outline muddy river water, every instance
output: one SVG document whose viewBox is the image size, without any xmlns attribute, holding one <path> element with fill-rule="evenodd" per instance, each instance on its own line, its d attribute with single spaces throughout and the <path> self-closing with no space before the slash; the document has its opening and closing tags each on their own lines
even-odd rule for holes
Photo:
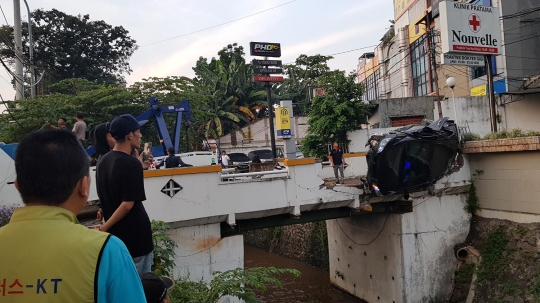
<svg viewBox="0 0 540 303">
<path fill-rule="evenodd" d="M 346 293 L 331 285 L 329 279 L 329 273 L 325 271 L 294 260 L 282 257 L 253 247 L 245 246 L 245 268 L 258 267 L 292 268 L 301 271 L 301 277 L 297 278 L 290 275 L 286 275 L 279 278 L 283 283 L 283 289 L 275 287 L 270 287 L 265 293 L 260 295 L 257 299 L 262 303 L 308 303 L 367 303 L 367 302 L 356 298 Z"/>
</svg>

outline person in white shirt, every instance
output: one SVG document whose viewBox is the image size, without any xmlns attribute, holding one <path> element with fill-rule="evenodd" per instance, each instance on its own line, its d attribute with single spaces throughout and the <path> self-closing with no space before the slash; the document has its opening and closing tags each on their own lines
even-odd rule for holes
<svg viewBox="0 0 540 303">
<path fill-rule="evenodd" d="M 229 164 L 230 159 L 229 156 L 226 155 L 226 151 L 222 151 L 221 162 L 222 162 L 222 166 L 223 168 L 227 168 Z"/>
</svg>

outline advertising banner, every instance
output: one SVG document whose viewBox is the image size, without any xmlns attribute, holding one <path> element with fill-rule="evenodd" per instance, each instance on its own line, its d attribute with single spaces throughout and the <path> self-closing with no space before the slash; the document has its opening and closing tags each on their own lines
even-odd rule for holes
<svg viewBox="0 0 540 303">
<path fill-rule="evenodd" d="M 440 12 L 442 51 L 444 53 L 456 52 L 463 53 L 469 53 L 485 55 L 497 55 L 501 53 L 501 31 L 499 21 L 499 9 L 495 7 L 476 5 L 458 2 L 439 2 Z"/>
<path fill-rule="evenodd" d="M 288 107 L 280 107 L 275 110 L 276 116 L 276 123 L 277 135 L 281 137 L 290 137 L 291 135 L 291 130 L 290 111 Z"/>
</svg>

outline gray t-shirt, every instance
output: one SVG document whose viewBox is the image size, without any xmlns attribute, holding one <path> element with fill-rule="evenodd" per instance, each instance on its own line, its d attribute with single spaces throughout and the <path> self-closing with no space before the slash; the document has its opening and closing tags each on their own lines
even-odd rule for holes
<svg viewBox="0 0 540 303">
<path fill-rule="evenodd" d="M 86 123 L 83 121 L 77 121 L 74 125 L 73 130 L 72 130 L 75 134 L 78 140 L 85 140 L 85 135 L 87 127 Z"/>
</svg>

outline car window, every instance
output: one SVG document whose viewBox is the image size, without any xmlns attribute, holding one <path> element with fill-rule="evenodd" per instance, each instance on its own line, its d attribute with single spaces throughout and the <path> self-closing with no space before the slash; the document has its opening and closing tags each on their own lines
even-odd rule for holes
<svg viewBox="0 0 540 303">
<path fill-rule="evenodd" d="M 248 156 L 242 153 L 231 153 L 230 155 L 229 153 L 229 158 L 234 162 L 246 162 L 251 160 Z"/>
<path fill-rule="evenodd" d="M 272 151 L 270 150 L 258 150 L 253 152 L 259 156 L 259 158 L 264 159 L 271 159 L 273 158 Z"/>
</svg>

